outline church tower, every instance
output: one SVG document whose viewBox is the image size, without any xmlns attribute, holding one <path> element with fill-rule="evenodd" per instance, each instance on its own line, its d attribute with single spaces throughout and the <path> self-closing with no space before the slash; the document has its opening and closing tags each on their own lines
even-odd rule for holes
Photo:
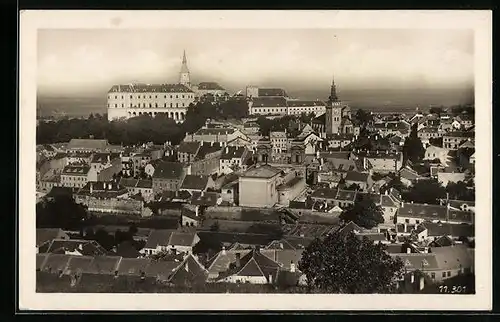
<svg viewBox="0 0 500 322">
<path fill-rule="evenodd" d="M 181 68 L 180 72 L 179 83 L 185 85 L 189 87 L 190 85 L 190 73 L 187 64 L 186 54 L 185 50 L 184 50 Z"/>
<path fill-rule="evenodd" d="M 337 95 L 336 91 L 336 87 L 334 79 L 332 77 L 332 82 L 330 92 L 330 96 L 328 101 L 326 105 L 325 124 L 326 131 L 327 135 L 341 133 L 342 117 L 342 105 Z"/>
</svg>

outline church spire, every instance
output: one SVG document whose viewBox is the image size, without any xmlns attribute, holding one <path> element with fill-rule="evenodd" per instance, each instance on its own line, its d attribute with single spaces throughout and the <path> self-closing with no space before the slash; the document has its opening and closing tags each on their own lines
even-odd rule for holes
<svg viewBox="0 0 500 322">
<path fill-rule="evenodd" d="M 332 80 L 330 96 L 329 98 L 331 102 L 335 102 L 338 101 L 338 97 L 337 97 L 335 81 L 333 76 L 332 75 Z"/>
<path fill-rule="evenodd" d="M 180 72 L 179 83 L 185 85 L 189 86 L 190 84 L 190 73 L 187 64 L 187 62 L 186 53 L 184 49 L 182 63 Z"/>
</svg>

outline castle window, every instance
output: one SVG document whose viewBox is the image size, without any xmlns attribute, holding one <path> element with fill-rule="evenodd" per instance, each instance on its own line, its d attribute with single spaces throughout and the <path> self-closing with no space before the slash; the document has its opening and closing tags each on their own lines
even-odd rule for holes
<svg viewBox="0 0 500 322">
<path fill-rule="evenodd" d="M 115 107 L 117 107 L 117 104 L 115 104 Z"/>
<path fill-rule="evenodd" d="M 115 99 L 117 99 L 117 96 L 115 94 Z"/>
<path fill-rule="evenodd" d="M 130 97 L 131 100 L 133 98 L 131 94 Z"/>
<path fill-rule="evenodd" d="M 124 105 L 122 102 L 122 105 L 121 103 L 123 109 Z"/>
<path fill-rule="evenodd" d="M 178 95 L 176 95 L 176 98 L 178 98 Z"/>
</svg>

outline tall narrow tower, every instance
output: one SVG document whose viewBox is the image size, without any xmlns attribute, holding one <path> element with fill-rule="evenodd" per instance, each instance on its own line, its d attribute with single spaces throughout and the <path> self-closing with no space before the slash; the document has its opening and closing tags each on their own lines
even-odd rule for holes
<svg viewBox="0 0 500 322">
<path fill-rule="evenodd" d="M 186 54 L 185 50 L 184 50 L 181 68 L 180 72 L 179 83 L 188 86 L 190 86 L 190 73 L 187 65 L 187 61 Z"/>
<path fill-rule="evenodd" d="M 332 134 L 336 134 L 341 132 L 342 117 L 342 105 L 337 95 L 336 91 L 336 87 L 335 82 L 333 77 L 330 92 L 330 96 L 326 106 L 325 123 L 326 133 L 330 135 Z"/>
</svg>

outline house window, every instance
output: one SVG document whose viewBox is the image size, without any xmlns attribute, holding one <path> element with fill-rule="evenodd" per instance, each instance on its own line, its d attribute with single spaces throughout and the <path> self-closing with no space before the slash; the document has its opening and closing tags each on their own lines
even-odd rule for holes
<svg viewBox="0 0 500 322">
<path fill-rule="evenodd" d="M 442 275 L 442 277 L 446 277 L 446 272 L 443 272 Z"/>
<path fill-rule="evenodd" d="M 419 224 L 420 222 L 420 220 L 416 220 L 416 224 Z"/>
<path fill-rule="evenodd" d="M 431 274 L 431 279 L 435 280 L 436 275 L 433 271 Z"/>
<path fill-rule="evenodd" d="M 452 276 L 451 275 L 451 271 L 448 271 L 447 274 L 448 277 Z"/>
<path fill-rule="evenodd" d="M 410 220 L 409 219 L 405 219 L 405 223 L 410 223 Z"/>
</svg>

